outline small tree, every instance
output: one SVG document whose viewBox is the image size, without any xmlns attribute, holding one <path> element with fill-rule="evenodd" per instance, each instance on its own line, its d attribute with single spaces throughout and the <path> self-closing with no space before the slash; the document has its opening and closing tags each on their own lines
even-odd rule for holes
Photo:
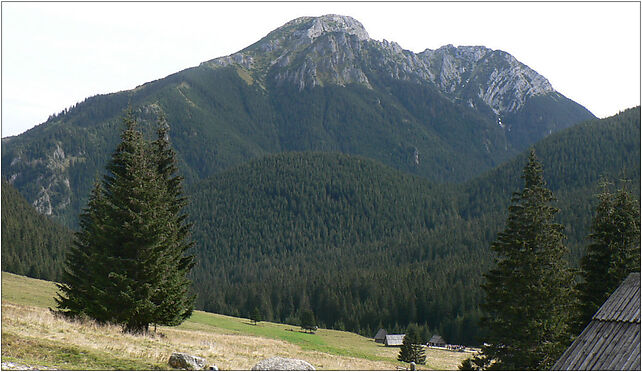
<svg viewBox="0 0 642 372">
<path fill-rule="evenodd" d="M 639 203 L 624 187 L 612 193 L 607 182 L 602 181 L 601 185 L 602 191 L 597 197 L 599 201 L 595 216 L 592 221 L 589 237 L 591 243 L 587 246 L 587 251 L 580 264 L 580 273 L 585 281 L 578 284 L 579 309 L 578 318 L 574 325 L 575 334 L 579 334 L 590 321 L 593 315 L 627 276 L 630 272 L 640 271 L 640 208 Z"/>
<path fill-rule="evenodd" d="M 425 356 L 425 351 L 421 343 L 421 336 L 418 327 L 414 324 L 410 324 L 403 339 L 402 345 L 397 360 L 410 363 L 413 362 L 417 364 L 425 364 L 426 357 Z"/>
<path fill-rule="evenodd" d="M 304 310 L 301 315 L 301 328 L 312 333 L 317 329 L 316 320 L 314 314 L 311 310 Z"/>
<path fill-rule="evenodd" d="M 263 320 L 262 315 L 258 307 L 255 307 L 250 316 L 250 319 L 255 325 L 259 322 Z"/>
</svg>

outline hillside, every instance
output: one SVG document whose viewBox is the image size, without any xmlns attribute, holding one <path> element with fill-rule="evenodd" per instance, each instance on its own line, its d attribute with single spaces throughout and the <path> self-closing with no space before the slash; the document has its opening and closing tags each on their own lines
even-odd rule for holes
<svg viewBox="0 0 642 372">
<path fill-rule="evenodd" d="M 609 118 L 588 121 L 550 136 L 534 145 L 538 157 L 544 168 L 544 177 L 558 201 L 557 205 L 561 210 L 559 220 L 565 224 L 568 244 L 571 249 L 572 262 L 576 262 L 583 253 L 583 246 L 596 202 L 595 196 L 598 192 L 598 181 L 602 177 L 621 186 L 624 179 L 630 191 L 639 198 L 640 192 L 640 106 L 623 111 Z M 520 176 L 528 153 L 523 153 L 511 161 L 467 183 L 464 187 L 466 191 L 460 202 L 462 217 L 469 219 L 482 218 L 495 220 L 503 224 L 511 192 L 521 187 Z M 495 206 L 494 211 L 488 206 Z"/>
<path fill-rule="evenodd" d="M 482 297 L 479 288 L 481 275 L 492 261 L 487 249 L 504 222 L 511 194 L 521 187 L 520 175 L 526 159 L 525 154 L 485 175 L 460 186 L 436 185 L 418 177 L 407 175 L 367 159 L 337 154 L 290 153 L 263 158 L 224 172 L 203 182 L 192 196 L 190 214 L 193 221 L 200 265 L 193 271 L 200 307 L 212 311 L 247 317 L 254 307 L 260 307 L 269 319 L 284 321 L 296 317 L 301 308 L 311 307 L 325 326 L 370 334 L 380 326 L 401 331 L 410 321 L 440 332 L 449 342 L 473 344 L 477 333 L 475 322 L 480 315 L 477 305 Z M 640 164 L 640 109 L 635 107 L 611 118 L 587 122 L 551 136 L 534 146 L 544 168 L 544 176 L 558 200 L 559 221 L 565 225 L 573 264 L 582 256 L 600 176 L 631 179 L 631 191 L 639 196 Z"/>
<path fill-rule="evenodd" d="M 254 307 L 259 307 L 266 318 L 284 323 L 293 321 L 303 307 L 313 308 L 322 326 L 370 335 L 383 325 L 390 331 L 402 331 L 410 321 L 423 325 L 425 333 L 439 332 L 451 343 L 476 344 L 480 277 L 491 261 L 487 248 L 503 225 L 510 194 L 520 188 L 520 175 L 525 159 L 524 155 L 467 183 L 459 185 L 438 185 L 363 157 L 323 153 L 286 153 L 262 158 L 218 174 L 197 184 L 189 210 L 199 263 L 192 273 L 198 297 L 198 308 L 247 318 Z M 561 211 L 559 219 L 566 227 L 572 262 L 576 263 L 583 252 L 584 241 L 592 214 L 599 177 L 631 179 L 631 191 L 639 196 L 640 164 L 640 107 L 606 119 L 590 121 L 552 135 L 534 146 L 544 168 L 544 176 L 557 198 Z M 52 240 L 43 239 L 26 247 L 14 244 L 3 224 L 3 265 L 14 257 L 41 257 L 40 261 L 30 258 L 18 262 L 44 262 L 46 273 L 59 265 L 62 245 L 54 245 L 57 250 L 35 249 Z M 14 223 L 14 216 L 35 215 L 33 208 L 23 201 L 20 210 L 3 209 L 3 223 Z M 3 185 L 3 196 L 12 189 Z M 19 195 L 6 200 L 19 201 Z"/>
<path fill-rule="evenodd" d="M 296 19 L 275 30 L 251 46 L 229 56 L 217 58 L 127 91 L 92 97 L 51 117 L 46 122 L 19 136 L 2 139 L 2 176 L 16 187 L 41 213 L 55 216 L 67 226 L 74 226 L 94 180 L 102 169 L 117 141 L 122 113 L 130 105 L 146 127 L 152 126 L 158 114 L 165 114 L 171 126 L 170 136 L 179 157 L 181 170 L 189 185 L 223 170 L 267 154 L 296 151 L 338 152 L 369 157 L 399 170 L 421 176 L 433 182 L 464 182 L 508 160 L 531 144 L 551 133 L 593 117 L 586 109 L 556 92 L 546 79 L 507 53 L 479 46 L 445 47 L 416 54 L 402 49 L 394 42 L 372 40 L 359 22 L 349 17 L 330 15 Z"/>
<path fill-rule="evenodd" d="M 287 153 L 259 159 L 220 174 L 203 182 L 191 197 L 190 218 L 195 222 L 193 237 L 197 240 L 199 265 L 192 272 L 198 294 L 197 306 L 210 311 L 248 317 L 254 307 L 259 307 L 268 319 L 287 322 L 297 317 L 302 308 L 312 307 L 321 326 L 367 334 L 375 332 L 380 325 L 400 332 L 409 322 L 428 323 L 431 329 L 440 329 L 456 340 L 473 341 L 460 333 L 463 320 L 459 320 L 458 330 L 446 330 L 454 326 L 456 314 L 470 311 L 470 304 L 477 302 L 466 293 L 475 293 L 479 271 L 469 280 L 452 247 L 427 244 L 428 235 L 444 231 L 443 226 L 454 226 L 458 219 L 454 194 L 445 187 L 436 186 L 418 177 L 405 174 L 368 159 L 337 154 L 315 153 Z M 464 299 L 451 297 L 450 283 L 460 288 Z M 426 283 L 430 283 L 431 292 L 426 294 Z"/>
<path fill-rule="evenodd" d="M 2 237 L 1 241 L 2 251 L 2 270 L 41 279 L 56 280 L 60 278 L 65 253 L 71 245 L 72 239 L 72 232 L 49 218 L 38 213 L 15 188 L 3 180 L 1 187 L 2 219 Z"/>
<path fill-rule="evenodd" d="M 172 352 L 181 351 L 204 357 L 211 363 L 224 370 L 248 370 L 259 360 L 275 356 L 302 358 L 312 363 L 317 369 L 346 370 L 393 370 L 404 364 L 396 361 L 397 348 L 387 348 L 367 338 L 346 332 L 320 329 L 314 334 L 299 332 L 296 326 L 264 322 L 254 325 L 247 319 L 235 318 L 198 311 L 180 327 L 159 327 L 158 331 L 164 336 L 137 336 L 121 333 L 118 327 L 97 325 L 87 322 L 70 322 L 54 317 L 46 308 L 52 306 L 55 289 L 53 283 L 2 272 L 2 361 L 28 365 L 69 370 L 143 370 L 168 369 L 167 361 Z M 427 349 L 428 365 L 419 367 L 443 370 L 448 369 L 453 370 L 469 354 Z"/>
</svg>

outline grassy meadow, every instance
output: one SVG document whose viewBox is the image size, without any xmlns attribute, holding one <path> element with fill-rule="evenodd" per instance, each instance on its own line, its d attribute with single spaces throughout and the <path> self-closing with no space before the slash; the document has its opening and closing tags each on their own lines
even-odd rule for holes
<svg viewBox="0 0 642 372">
<path fill-rule="evenodd" d="M 2 272 L 2 361 L 69 370 L 141 370 L 168 369 L 167 361 L 172 352 L 185 352 L 203 357 L 211 364 L 223 370 L 248 370 L 260 360 L 275 356 L 303 359 L 311 363 L 316 369 L 335 370 L 395 370 L 408 365 L 395 360 L 400 348 L 388 348 L 376 343 L 371 339 L 347 332 L 320 329 L 314 334 L 304 333 L 296 326 L 265 322 L 254 325 L 247 319 L 195 311 L 192 317 L 178 327 L 158 327 L 157 334 L 144 336 L 123 334 L 119 327 L 99 325 L 92 322 L 71 322 L 53 315 L 47 308 L 54 306 L 55 285 L 49 282 Z M 418 369 L 454 370 L 470 354 L 431 349 L 426 349 L 427 363 Z"/>
</svg>

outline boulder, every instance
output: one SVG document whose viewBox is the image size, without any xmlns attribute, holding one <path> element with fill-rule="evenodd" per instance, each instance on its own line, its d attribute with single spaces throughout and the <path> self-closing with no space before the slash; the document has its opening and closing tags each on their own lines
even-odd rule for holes
<svg viewBox="0 0 642 372">
<path fill-rule="evenodd" d="M 195 356 L 190 355 L 185 353 L 180 353 L 176 352 L 171 355 L 169 359 L 169 363 L 170 367 L 177 369 L 194 370 L 203 370 L 207 365 L 207 361 L 203 358 Z"/>
<path fill-rule="evenodd" d="M 303 360 L 286 358 L 278 357 L 273 357 L 268 359 L 263 360 L 256 364 L 251 370 L 256 371 L 315 371 L 315 368 L 309 363 Z"/>
</svg>

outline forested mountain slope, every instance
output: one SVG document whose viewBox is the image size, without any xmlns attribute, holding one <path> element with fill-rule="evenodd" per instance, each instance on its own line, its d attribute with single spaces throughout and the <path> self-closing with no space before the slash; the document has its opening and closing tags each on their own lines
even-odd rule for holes
<svg viewBox="0 0 642 372">
<path fill-rule="evenodd" d="M 68 229 L 40 214 L 29 204 L 15 188 L 3 180 L 1 188 L 2 217 L 1 221 L 2 231 L 1 248 L 2 260 L 2 270 L 32 277 L 50 280 L 59 280 L 62 271 L 64 256 L 71 245 L 72 239 L 72 232 Z"/>
<path fill-rule="evenodd" d="M 470 344 L 476 342 L 480 277 L 491 262 L 488 247 L 505 220 L 506 209 L 512 193 L 521 187 L 519 176 L 525 161 L 524 155 L 467 183 L 459 185 L 438 185 L 422 178 L 404 173 L 367 158 L 331 153 L 286 153 L 261 158 L 221 173 L 195 184 L 188 212 L 194 225 L 195 251 L 199 263 L 192 273 L 199 307 L 211 311 L 247 316 L 257 306 L 268 319 L 294 322 L 302 308 L 313 308 L 323 326 L 352 330 L 368 335 L 383 325 L 390 331 L 402 331 L 408 322 L 417 322 L 445 336 L 448 341 Z M 534 146 L 544 167 L 545 177 L 559 201 L 560 221 L 565 224 L 574 263 L 580 255 L 595 201 L 599 176 L 630 179 L 632 192 L 639 196 L 640 164 L 640 107 L 606 119 L 590 121 L 552 135 Z M 3 183 L 3 269 L 54 280 L 62 263 L 62 253 L 70 240 L 69 231 L 56 227 L 33 210 L 10 185 Z"/>
<path fill-rule="evenodd" d="M 254 307 L 260 307 L 268 318 L 284 322 L 295 319 L 301 309 L 311 306 L 323 326 L 344 328 L 369 335 L 382 325 L 389 329 L 402 330 L 408 322 L 416 322 L 437 330 L 452 342 L 473 343 L 477 334 L 475 320 L 479 317 L 480 279 L 492 260 L 488 247 L 505 222 L 506 210 L 512 194 L 522 187 L 520 177 L 526 158 L 525 154 L 481 177 L 459 186 L 435 185 L 421 178 L 405 174 L 364 158 L 335 154 L 288 153 L 260 159 L 219 174 L 199 184 L 189 211 L 193 221 L 200 265 L 193 272 L 201 308 L 211 311 L 247 316 Z M 611 118 L 587 122 L 551 136 L 534 146 L 544 168 L 544 176 L 558 200 L 559 221 L 565 225 L 574 264 L 581 255 L 591 218 L 600 176 L 631 179 L 631 191 L 639 196 L 640 164 L 640 109 L 635 107 Z"/>
<path fill-rule="evenodd" d="M 41 213 L 55 216 L 69 226 L 74 226 L 94 180 L 101 170 L 118 140 L 121 116 L 130 105 L 145 127 L 151 127 L 158 114 L 165 114 L 171 126 L 170 135 L 188 185 L 226 169 L 266 154 L 293 151 L 339 152 L 372 158 L 399 170 L 421 176 L 435 182 L 463 182 L 506 161 L 529 145 L 551 133 L 594 116 L 586 109 L 556 92 L 546 79 L 505 52 L 479 46 L 459 47 L 448 46 L 415 54 L 392 42 L 372 40 L 359 22 L 349 17 L 330 15 L 298 18 L 275 30 L 251 46 L 230 56 L 218 58 L 127 91 L 91 97 L 21 135 L 2 139 L 2 176 L 15 186 Z"/>
<path fill-rule="evenodd" d="M 199 265 L 193 269 L 194 284 L 199 294 L 198 306 L 211 311 L 244 316 L 258 306 L 269 319 L 294 323 L 303 309 L 312 308 L 321 325 L 369 334 L 380 325 L 399 330 L 409 322 L 417 322 L 441 329 L 460 340 L 464 318 L 459 319 L 458 330 L 454 330 L 457 311 L 469 311 L 475 302 L 478 268 L 472 274 L 462 255 L 451 247 L 432 240 L 436 236 L 447 239 L 450 229 L 460 224 L 453 188 L 435 185 L 421 178 L 405 174 L 368 159 L 339 154 L 317 153 L 286 153 L 262 158 L 217 175 L 203 182 L 191 197 L 190 217 L 195 222 L 194 236 L 197 241 Z"/>
<path fill-rule="evenodd" d="M 544 178 L 558 200 L 557 205 L 561 210 L 559 220 L 566 224 L 566 232 L 573 262 L 577 262 L 583 251 L 582 243 L 588 232 L 588 228 L 597 202 L 595 196 L 598 192 L 598 184 L 601 177 L 610 182 L 621 184 L 619 180 L 624 180 L 633 194 L 640 198 L 640 106 L 623 111 L 609 118 L 588 121 L 550 136 L 534 145 L 538 157 L 544 168 Z M 472 219 L 499 212 L 494 219 L 503 224 L 512 192 L 518 190 L 521 184 L 520 176 L 528 154 L 523 152 L 513 160 L 465 184 L 463 197 L 460 201 L 462 218 Z M 488 206 L 495 206 L 494 211 Z"/>
</svg>

